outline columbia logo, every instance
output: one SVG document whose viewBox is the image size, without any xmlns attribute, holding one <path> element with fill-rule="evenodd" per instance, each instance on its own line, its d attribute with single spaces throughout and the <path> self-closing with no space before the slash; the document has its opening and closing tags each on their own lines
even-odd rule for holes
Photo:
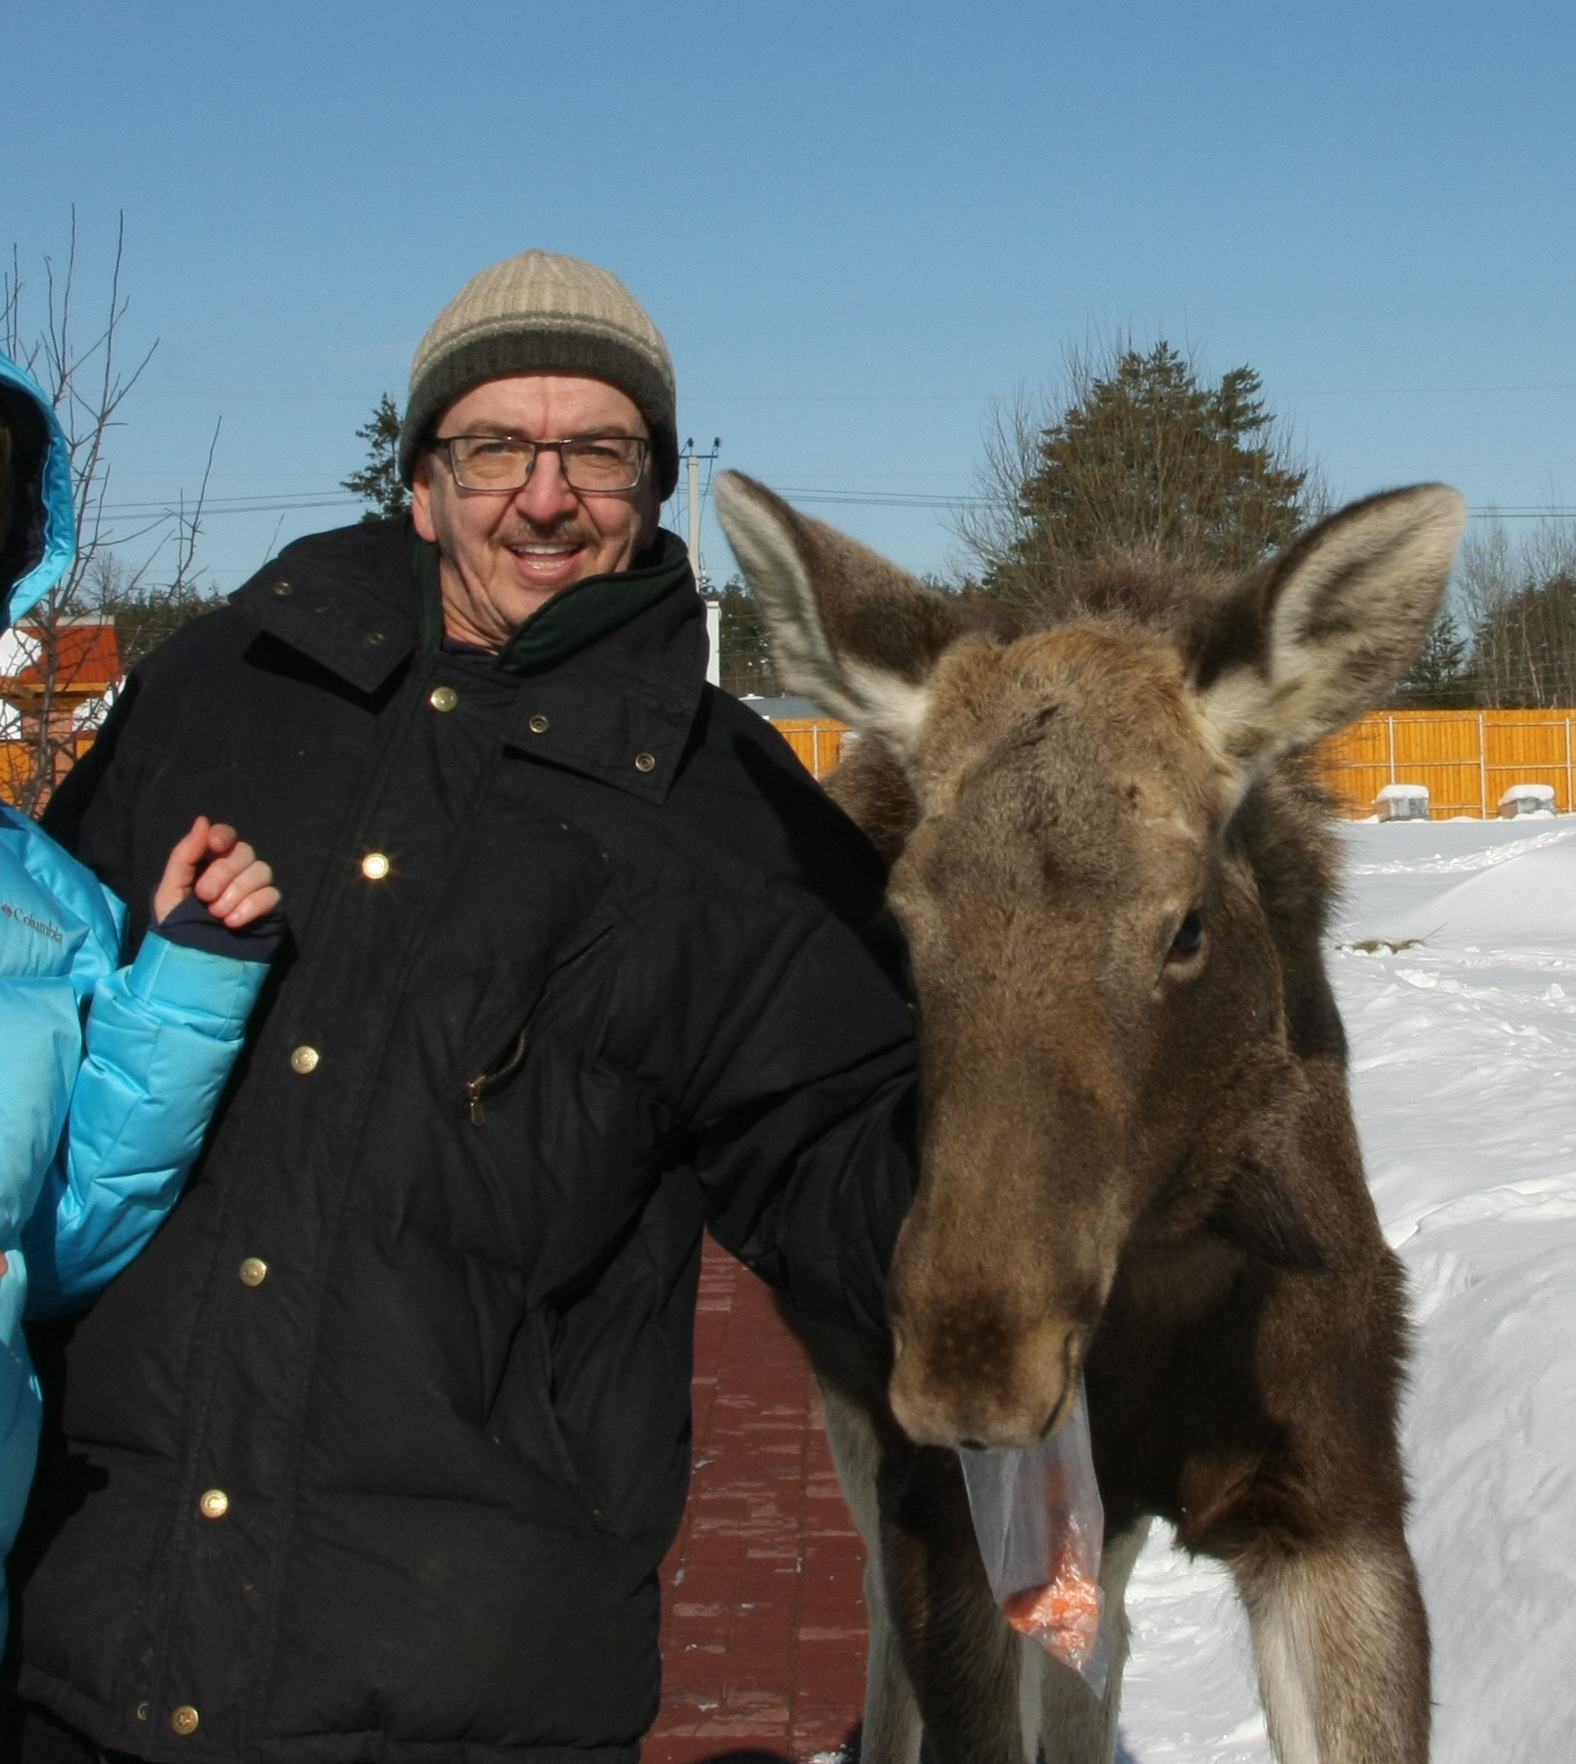
<svg viewBox="0 0 1576 1764">
<path fill-rule="evenodd" d="M 10 902 L 0 902 L 0 914 L 58 943 L 64 943 L 64 933 L 61 928 L 47 921 L 39 919 L 22 908 Z"/>
</svg>

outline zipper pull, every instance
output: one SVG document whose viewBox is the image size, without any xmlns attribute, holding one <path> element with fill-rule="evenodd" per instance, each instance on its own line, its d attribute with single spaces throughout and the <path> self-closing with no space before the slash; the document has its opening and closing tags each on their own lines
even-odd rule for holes
<svg viewBox="0 0 1576 1764">
<path fill-rule="evenodd" d="M 467 1082 L 466 1090 L 469 1101 L 469 1115 L 473 1126 L 480 1127 L 485 1123 L 485 1112 L 482 1100 L 484 1092 L 493 1085 L 513 1075 L 524 1059 L 528 1035 L 528 1024 L 522 1026 L 509 1046 L 489 1065 Z"/>
</svg>

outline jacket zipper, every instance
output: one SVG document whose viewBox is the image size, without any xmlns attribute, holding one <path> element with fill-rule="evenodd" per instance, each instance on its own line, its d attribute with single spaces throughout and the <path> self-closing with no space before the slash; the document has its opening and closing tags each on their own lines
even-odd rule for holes
<svg viewBox="0 0 1576 1764">
<path fill-rule="evenodd" d="M 523 1060 L 526 1049 L 529 1018 L 505 1049 L 465 1085 L 472 1125 L 479 1127 L 485 1123 L 485 1110 L 482 1099 L 487 1090 L 502 1082 L 515 1072 Z M 604 942 L 610 934 L 611 927 L 604 926 L 585 946 L 577 951 L 555 971 L 555 976 L 574 968 Z"/>
<path fill-rule="evenodd" d="M 515 1037 L 501 1053 L 466 1084 L 470 1118 L 473 1126 L 480 1127 L 485 1123 L 484 1093 L 513 1074 L 523 1060 L 527 1044 L 528 1024 L 521 1026 Z"/>
</svg>

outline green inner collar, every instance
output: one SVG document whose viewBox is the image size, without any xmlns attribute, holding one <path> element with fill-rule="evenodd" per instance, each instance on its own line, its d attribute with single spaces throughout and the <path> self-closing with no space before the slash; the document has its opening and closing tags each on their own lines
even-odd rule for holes
<svg viewBox="0 0 1576 1764">
<path fill-rule="evenodd" d="M 589 577 L 555 594 L 514 632 L 496 658 L 499 668 L 522 677 L 546 671 L 601 637 L 623 626 L 662 598 L 693 581 L 685 545 L 675 534 L 660 529 L 654 544 L 634 569 Z M 444 635 L 438 546 L 417 538 L 412 564 L 417 588 L 420 646 L 424 652 L 437 651 Z"/>
</svg>

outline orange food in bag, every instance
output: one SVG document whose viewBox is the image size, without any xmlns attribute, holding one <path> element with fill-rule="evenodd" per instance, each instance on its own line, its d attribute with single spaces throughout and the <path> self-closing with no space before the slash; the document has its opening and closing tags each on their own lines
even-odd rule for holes
<svg viewBox="0 0 1576 1764">
<path fill-rule="evenodd" d="M 1064 1548 L 1058 1555 L 1055 1574 L 1049 1582 L 1014 1593 L 1003 1601 L 1002 1609 L 1013 1629 L 1036 1638 L 1053 1656 L 1077 1671 L 1090 1659 L 1098 1639 L 1102 1595 L 1097 1582 L 1087 1576 L 1073 1549 Z"/>
</svg>

